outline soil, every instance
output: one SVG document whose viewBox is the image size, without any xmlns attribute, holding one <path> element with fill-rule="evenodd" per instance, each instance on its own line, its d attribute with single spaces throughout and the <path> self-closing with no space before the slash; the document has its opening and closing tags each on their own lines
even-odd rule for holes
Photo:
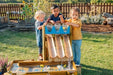
<svg viewBox="0 0 113 75">
<path fill-rule="evenodd" d="M 109 25 L 105 25 L 93 24 L 83 24 L 82 27 L 82 31 L 93 32 L 113 32 L 113 26 Z"/>
</svg>

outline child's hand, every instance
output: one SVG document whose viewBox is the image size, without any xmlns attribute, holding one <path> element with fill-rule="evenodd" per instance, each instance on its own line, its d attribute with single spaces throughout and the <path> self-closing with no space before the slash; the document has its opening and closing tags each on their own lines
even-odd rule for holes
<svg viewBox="0 0 113 75">
<path fill-rule="evenodd" d="M 47 25 L 47 23 L 46 21 L 43 25 L 45 25 L 43 26 Z"/>
<path fill-rule="evenodd" d="M 60 21 L 56 21 L 56 23 L 62 23 Z"/>
<path fill-rule="evenodd" d="M 58 16 L 61 18 L 63 18 L 63 16 L 61 15 Z"/>
<path fill-rule="evenodd" d="M 47 36 L 52 37 L 52 35 L 51 34 L 47 34 Z"/>
<path fill-rule="evenodd" d="M 53 24 L 54 24 L 56 23 L 52 20 L 49 21 Z"/>
<path fill-rule="evenodd" d="M 61 23 L 64 23 L 64 20 L 63 15 L 59 15 Z"/>
<path fill-rule="evenodd" d="M 36 29 L 41 30 L 42 28 L 42 26 L 40 26 Z"/>
<path fill-rule="evenodd" d="M 71 25 L 71 23 L 69 22 L 64 23 L 67 25 Z"/>
</svg>

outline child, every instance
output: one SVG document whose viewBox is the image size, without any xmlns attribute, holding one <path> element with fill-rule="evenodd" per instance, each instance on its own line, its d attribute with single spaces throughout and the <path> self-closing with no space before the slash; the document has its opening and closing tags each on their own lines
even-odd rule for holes
<svg viewBox="0 0 113 75">
<path fill-rule="evenodd" d="M 43 11 L 40 10 L 36 12 L 34 17 L 36 20 L 35 25 L 36 35 L 37 45 L 39 48 L 39 60 L 42 60 L 43 59 L 42 54 L 42 26 L 46 24 L 44 24 L 45 20 L 44 22 L 45 14 Z"/>
<path fill-rule="evenodd" d="M 64 18 L 62 14 L 60 12 L 59 6 L 55 5 L 54 5 L 51 7 L 52 15 L 48 18 L 47 22 L 49 22 L 53 24 L 60 23 L 64 23 Z"/>
<path fill-rule="evenodd" d="M 75 7 L 71 9 L 70 12 L 70 17 L 72 18 L 66 21 L 66 25 L 70 25 L 72 29 L 71 32 L 72 32 L 71 37 L 72 35 L 72 43 L 73 57 L 74 61 L 76 64 L 76 65 L 80 66 L 80 62 L 81 52 L 81 48 L 82 38 L 81 27 L 82 23 L 80 19 L 79 20 L 79 15 L 80 11 L 79 8 Z"/>
</svg>

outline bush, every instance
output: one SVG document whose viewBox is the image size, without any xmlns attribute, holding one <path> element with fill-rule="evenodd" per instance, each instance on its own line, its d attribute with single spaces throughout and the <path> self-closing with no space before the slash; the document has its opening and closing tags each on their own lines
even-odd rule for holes
<svg viewBox="0 0 113 75">
<path fill-rule="evenodd" d="M 102 24 L 102 23 L 104 20 L 104 18 L 99 14 L 100 15 L 90 16 L 85 14 L 80 18 L 83 23 L 89 23 L 98 24 Z"/>
</svg>

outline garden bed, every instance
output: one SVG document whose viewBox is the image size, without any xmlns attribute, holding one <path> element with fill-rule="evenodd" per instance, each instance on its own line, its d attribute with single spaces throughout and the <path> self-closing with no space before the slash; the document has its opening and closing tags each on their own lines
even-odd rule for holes
<svg viewBox="0 0 113 75">
<path fill-rule="evenodd" d="M 8 17 L 0 17 L 0 29 L 4 28 L 8 26 Z"/>
<path fill-rule="evenodd" d="M 93 32 L 98 32 L 96 33 L 105 32 L 111 32 L 109 33 L 113 32 L 113 27 L 110 25 L 105 25 L 93 24 L 83 24 L 82 27 L 82 31 Z"/>
</svg>

